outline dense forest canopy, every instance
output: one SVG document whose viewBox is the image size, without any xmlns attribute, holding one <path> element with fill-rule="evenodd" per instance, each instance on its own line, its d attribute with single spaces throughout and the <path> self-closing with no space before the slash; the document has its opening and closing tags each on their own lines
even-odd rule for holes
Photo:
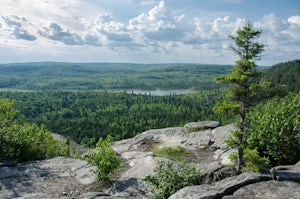
<svg viewBox="0 0 300 199">
<path fill-rule="evenodd" d="M 139 64 L 124 64 L 102 63 L 56 63 L 47 62 L 43 63 L 0 64 L 0 88 L 5 89 L 38 90 L 120 90 L 129 89 L 154 90 L 192 89 L 197 90 L 212 89 L 218 86 L 213 83 L 213 78 L 230 70 L 231 66 L 215 65 L 185 64 L 149 64 L 145 65 Z"/>
<path fill-rule="evenodd" d="M 270 68 L 264 73 L 263 78 L 264 79 L 272 83 L 271 85 L 273 88 L 277 88 L 286 90 L 292 92 L 299 92 L 300 90 L 300 59 L 295 60 L 281 63 L 274 65 Z"/>
<path fill-rule="evenodd" d="M 209 93 L 207 92 L 184 95 L 171 95 L 165 96 L 137 95 L 124 93 L 98 92 L 0 92 L 1 97 L 16 100 L 16 106 L 25 117 L 26 119 L 39 125 L 43 124 L 47 126 L 52 132 L 61 134 L 70 137 L 80 143 L 91 146 L 95 144 L 100 137 L 105 137 L 110 134 L 116 140 L 132 137 L 146 130 L 160 128 L 175 126 L 181 126 L 188 122 L 194 121 L 209 120 L 228 121 L 231 117 L 224 115 L 215 115 L 212 110 L 213 105 L 217 101 L 219 97 L 214 91 Z"/>
</svg>

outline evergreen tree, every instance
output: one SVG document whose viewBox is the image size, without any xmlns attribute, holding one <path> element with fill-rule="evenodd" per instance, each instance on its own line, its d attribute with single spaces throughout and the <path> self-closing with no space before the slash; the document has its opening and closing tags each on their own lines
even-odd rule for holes
<svg viewBox="0 0 300 199">
<path fill-rule="evenodd" d="M 235 45 L 230 48 L 238 55 L 240 59 L 236 61 L 231 73 L 216 78 L 216 81 L 222 83 L 227 83 L 231 85 L 230 90 L 225 99 L 217 103 L 215 107 L 215 112 L 222 112 L 227 111 L 237 115 L 237 123 L 240 130 L 232 132 L 232 136 L 227 142 L 230 147 L 236 147 L 238 151 L 237 171 L 240 172 L 243 165 L 243 150 L 247 142 L 248 134 L 247 114 L 250 106 L 254 103 L 257 96 L 260 85 L 258 82 L 258 77 L 262 74 L 256 70 L 256 60 L 260 60 L 260 56 L 264 49 L 264 45 L 253 40 L 257 39 L 261 34 L 262 30 L 254 29 L 251 23 L 247 23 L 244 27 L 237 30 L 236 35 L 231 35 L 230 38 L 234 41 Z"/>
</svg>

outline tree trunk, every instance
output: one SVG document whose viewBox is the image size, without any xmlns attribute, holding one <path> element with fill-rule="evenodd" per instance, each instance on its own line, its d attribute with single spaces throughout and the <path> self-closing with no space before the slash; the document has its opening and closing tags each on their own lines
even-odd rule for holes
<svg viewBox="0 0 300 199">
<path fill-rule="evenodd" d="M 238 149 L 238 158 L 237 169 L 237 173 L 240 174 L 241 172 L 241 168 L 244 164 L 243 157 L 243 150 L 240 146 Z"/>
</svg>

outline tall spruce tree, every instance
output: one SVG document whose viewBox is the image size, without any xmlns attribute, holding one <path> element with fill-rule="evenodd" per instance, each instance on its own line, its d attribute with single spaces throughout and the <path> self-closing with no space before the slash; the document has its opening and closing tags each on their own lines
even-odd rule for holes
<svg viewBox="0 0 300 199">
<path fill-rule="evenodd" d="M 240 172 L 243 165 L 243 152 L 246 146 L 249 133 L 248 130 L 247 115 L 250 107 L 255 103 L 260 86 L 258 79 L 261 73 L 257 71 L 256 61 L 260 59 L 260 55 L 264 50 L 265 45 L 255 41 L 261 34 L 263 30 L 254 29 L 251 23 L 247 23 L 244 27 L 238 29 L 235 35 L 230 35 L 230 38 L 234 41 L 235 45 L 230 48 L 238 55 L 240 59 L 236 61 L 234 66 L 229 74 L 217 77 L 215 80 L 220 83 L 226 83 L 230 85 L 230 89 L 225 98 L 225 99 L 217 103 L 215 107 L 215 112 L 219 113 L 228 111 L 236 115 L 237 119 L 238 131 L 233 131 L 231 138 L 227 140 L 228 146 L 237 148 L 238 153 L 237 172 Z"/>
</svg>

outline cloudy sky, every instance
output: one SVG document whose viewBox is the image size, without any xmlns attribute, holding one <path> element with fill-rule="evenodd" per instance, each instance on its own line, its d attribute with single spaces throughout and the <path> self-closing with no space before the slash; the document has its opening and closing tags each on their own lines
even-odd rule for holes
<svg viewBox="0 0 300 199">
<path fill-rule="evenodd" d="M 256 27 L 264 31 L 260 41 L 267 45 L 259 65 L 271 65 L 276 63 L 300 58 L 300 0 L 294 0 L 1 0 L 0 13 L 0 63 L 49 61 L 86 62 L 119 62 L 142 63 L 195 63 L 232 64 L 238 57 L 227 47 L 233 42 L 227 37 L 249 21 Z"/>
</svg>

